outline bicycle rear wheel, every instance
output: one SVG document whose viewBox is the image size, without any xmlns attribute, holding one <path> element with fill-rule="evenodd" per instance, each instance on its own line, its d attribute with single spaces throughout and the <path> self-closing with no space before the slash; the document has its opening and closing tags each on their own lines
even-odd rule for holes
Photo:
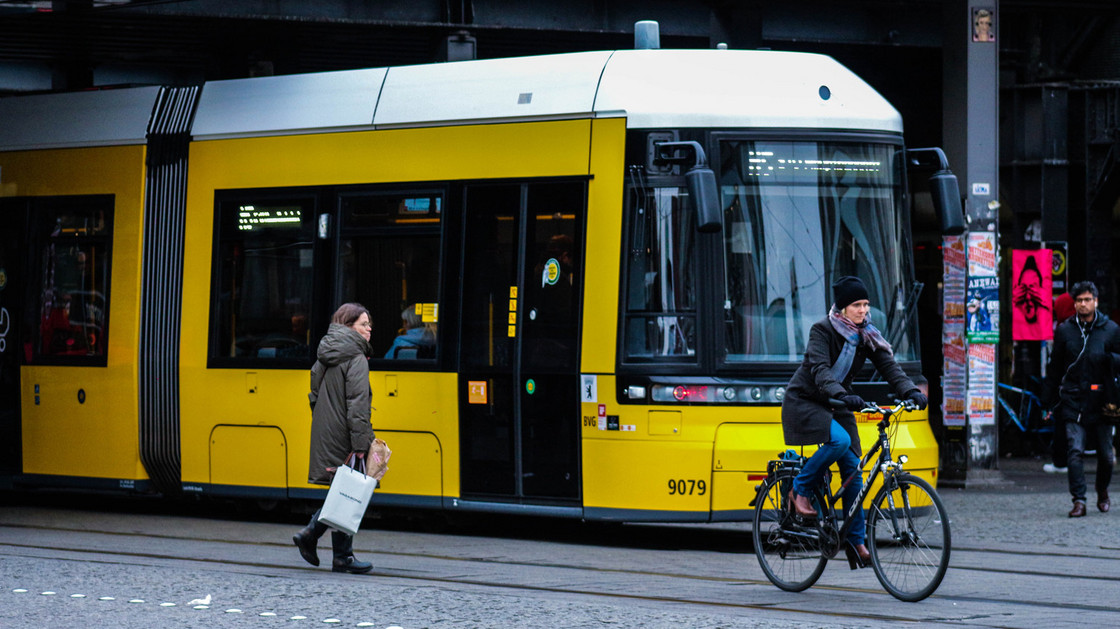
<svg viewBox="0 0 1120 629">
<path fill-rule="evenodd" d="M 939 586 L 948 568 L 951 546 L 950 522 L 942 502 L 934 489 L 923 479 L 906 473 L 895 477 L 888 477 L 872 503 L 867 523 L 867 539 L 872 567 L 881 584 L 891 594 L 902 601 L 913 602 L 920 601 L 932 594 Z"/>
<path fill-rule="evenodd" d="M 761 484 L 757 495 L 752 533 L 755 553 L 764 573 L 773 584 L 786 591 L 799 592 L 810 587 L 820 578 L 828 559 L 822 554 L 819 529 L 816 522 L 808 523 L 798 522 L 792 514 L 792 507 L 787 497 L 792 486 L 793 473 L 780 473 L 769 477 Z"/>
</svg>

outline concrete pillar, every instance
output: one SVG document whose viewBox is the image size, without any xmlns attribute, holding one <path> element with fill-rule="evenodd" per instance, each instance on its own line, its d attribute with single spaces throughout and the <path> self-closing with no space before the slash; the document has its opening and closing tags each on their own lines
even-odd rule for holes
<svg viewBox="0 0 1120 629">
<path fill-rule="evenodd" d="M 969 234 L 983 245 L 983 238 L 991 238 L 995 264 L 978 270 L 969 264 L 969 278 L 988 276 L 998 278 L 998 167 L 999 163 L 998 118 L 998 63 L 999 13 L 998 0 L 948 0 L 944 2 L 943 53 L 943 127 L 944 149 L 960 182 Z M 964 470 L 946 469 L 944 478 L 958 477 L 969 480 L 993 474 L 998 466 L 998 419 L 995 384 L 999 379 L 998 345 L 974 353 L 993 357 L 990 373 L 978 370 L 970 347 L 968 394 L 965 406 L 967 417 L 965 426 L 947 428 L 945 448 L 950 449 L 945 461 L 965 462 Z M 1000 325 L 1011 325 L 1006 312 Z"/>
</svg>

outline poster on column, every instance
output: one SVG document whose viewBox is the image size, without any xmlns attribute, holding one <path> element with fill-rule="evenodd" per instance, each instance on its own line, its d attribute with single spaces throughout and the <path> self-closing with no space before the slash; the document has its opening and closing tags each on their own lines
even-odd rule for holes
<svg viewBox="0 0 1120 629">
<path fill-rule="evenodd" d="M 1048 249 L 1038 250 L 1012 250 L 1012 285 L 1012 338 L 1016 341 L 1028 341 L 1049 340 L 1053 338 L 1052 309 L 1052 252 Z"/>
<path fill-rule="evenodd" d="M 942 243 L 943 261 L 943 331 L 963 331 L 965 322 L 966 275 L 967 267 L 967 261 L 965 251 L 965 242 L 963 236 L 945 236 Z"/>
<path fill-rule="evenodd" d="M 966 403 L 967 352 L 963 332 L 959 331 L 945 331 L 943 335 L 943 371 L 942 386 L 943 398 L 942 409 L 944 426 L 964 426 L 966 419 L 965 409 Z"/>
<path fill-rule="evenodd" d="M 995 233 L 991 232 L 969 232 L 968 237 L 967 249 L 968 263 L 968 276 L 973 277 L 977 276 L 996 277 Z"/>
<path fill-rule="evenodd" d="M 968 416 L 972 426 L 991 425 L 995 424 L 995 346 L 986 344 L 970 344 L 968 348 Z"/>
<path fill-rule="evenodd" d="M 966 241 L 964 235 L 944 236 L 942 242 L 943 263 L 942 328 L 943 357 L 942 384 L 942 416 L 944 426 L 964 426 L 966 422 L 966 398 L 967 358 L 965 346 L 965 311 L 967 268 Z"/>
<path fill-rule="evenodd" d="M 1000 310 L 998 277 L 969 277 L 967 284 L 966 321 L 967 339 L 968 343 L 998 343 L 999 337 Z"/>
</svg>

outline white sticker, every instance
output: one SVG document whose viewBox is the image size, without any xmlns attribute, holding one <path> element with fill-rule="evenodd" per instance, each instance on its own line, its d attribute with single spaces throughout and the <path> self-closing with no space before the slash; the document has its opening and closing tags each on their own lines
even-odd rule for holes
<svg viewBox="0 0 1120 629">
<path fill-rule="evenodd" d="M 597 403 L 597 376 L 593 375 L 581 374 L 581 401 L 587 403 Z"/>
<path fill-rule="evenodd" d="M 982 196 L 986 196 L 991 194 L 990 189 L 990 183 L 972 183 L 972 195 Z"/>
</svg>

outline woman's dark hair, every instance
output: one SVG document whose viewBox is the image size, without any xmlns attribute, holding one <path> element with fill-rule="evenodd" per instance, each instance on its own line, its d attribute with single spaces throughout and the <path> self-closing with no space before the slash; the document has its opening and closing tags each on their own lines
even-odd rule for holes
<svg viewBox="0 0 1120 629">
<path fill-rule="evenodd" d="M 1093 295 L 1094 299 L 1098 299 L 1099 297 L 1098 289 L 1092 281 L 1082 281 L 1073 285 L 1072 289 L 1070 291 L 1070 295 L 1075 298 L 1080 295 L 1087 292 Z"/>
<path fill-rule="evenodd" d="M 364 314 L 368 317 L 370 317 L 369 311 L 359 303 L 352 302 L 344 304 L 338 308 L 331 318 L 331 322 L 341 324 L 350 327 Z"/>
</svg>

